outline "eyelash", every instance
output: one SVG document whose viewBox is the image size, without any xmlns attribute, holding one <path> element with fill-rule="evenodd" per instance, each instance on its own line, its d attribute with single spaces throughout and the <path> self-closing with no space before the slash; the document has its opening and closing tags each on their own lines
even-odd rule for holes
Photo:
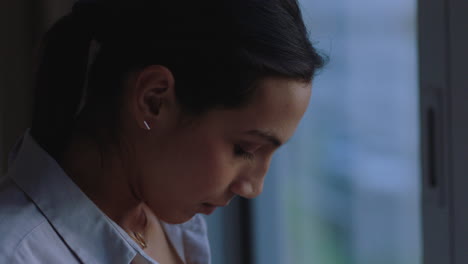
<svg viewBox="0 0 468 264">
<path fill-rule="evenodd" d="M 237 156 L 242 157 L 248 160 L 253 160 L 255 157 L 256 156 L 252 153 L 246 151 L 239 145 L 235 145 L 234 148 L 234 154 Z"/>
</svg>

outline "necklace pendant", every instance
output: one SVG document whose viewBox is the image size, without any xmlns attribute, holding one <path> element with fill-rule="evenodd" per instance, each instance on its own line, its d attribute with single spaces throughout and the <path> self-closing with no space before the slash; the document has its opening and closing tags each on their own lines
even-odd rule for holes
<svg viewBox="0 0 468 264">
<path fill-rule="evenodd" d="M 147 244 L 144 238 L 141 233 L 137 232 L 131 232 L 133 233 L 129 234 L 132 239 L 143 249 L 145 249 L 147 248 Z"/>
</svg>

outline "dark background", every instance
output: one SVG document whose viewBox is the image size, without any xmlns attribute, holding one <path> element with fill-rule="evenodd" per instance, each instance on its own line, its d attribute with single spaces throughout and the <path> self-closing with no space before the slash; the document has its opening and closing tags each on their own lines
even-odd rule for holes
<svg viewBox="0 0 468 264">
<path fill-rule="evenodd" d="M 0 146 L 0 172 L 6 171 L 6 158 L 9 151 L 17 138 L 30 124 L 32 104 L 32 93 L 34 74 L 34 68 L 35 64 L 41 37 L 47 28 L 59 17 L 67 12 L 73 4 L 73 0 L 44 0 L 40 1 L 22 0 L 8 0 L 0 2 L 0 50 Z"/>
</svg>

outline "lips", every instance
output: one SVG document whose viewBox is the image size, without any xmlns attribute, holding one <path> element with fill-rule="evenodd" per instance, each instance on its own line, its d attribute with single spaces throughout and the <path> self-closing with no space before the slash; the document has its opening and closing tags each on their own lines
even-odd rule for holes
<svg viewBox="0 0 468 264">
<path fill-rule="evenodd" d="M 226 201 L 228 202 L 223 201 L 218 203 L 202 203 L 201 210 L 201 212 L 208 215 L 213 213 L 218 207 L 224 207 L 228 205 L 231 201 L 233 197 L 231 197 L 231 198 Z"/>
<path fill-rule="evenodd" d="M 234 197 L 231 197 L 231 198 L 225 201 L 210 203 L 203 203 L 205 204 L 214 206 L 219 207 L 224 207 L 229 205 L 231 201 Z"/>
</svg>

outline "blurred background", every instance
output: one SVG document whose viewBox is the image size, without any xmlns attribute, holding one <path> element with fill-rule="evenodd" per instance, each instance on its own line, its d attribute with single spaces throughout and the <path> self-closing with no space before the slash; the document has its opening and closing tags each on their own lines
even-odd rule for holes
<svg viewBox="0 0 468 264">
<path fill-rule="evenodd" d="M 246 263 L 236 258 L 238 251 L 249 251 L 250 263 L 262 264 L 421 264 L 420 201 L 420 176 L 416 23 L 416 0 L 377 1 L 373 0 L 300 0 L 312 41 L 321 52 L 329 57 L 330 63 L 316 78 L 310 107 L 294 138 L 276 154 L 266 180 L 264 193 L 247 206 L 248 211 L 229 208 L 220 210 L 208 218 L 214 264 Z M 71 7 L 73 0 L 48 0 L 36 1 L 17 0 L 0 2 L 0 25 L 3 38 L 0 42 L 0 169 L 5 170 L 6 155 L 17 137 L 29 126 L 32 100 L 31 95 L 34 64 L 40 37 L 52 22 Z M 248 234 L 240 239 L 238 232 Z"/>
</svg>

